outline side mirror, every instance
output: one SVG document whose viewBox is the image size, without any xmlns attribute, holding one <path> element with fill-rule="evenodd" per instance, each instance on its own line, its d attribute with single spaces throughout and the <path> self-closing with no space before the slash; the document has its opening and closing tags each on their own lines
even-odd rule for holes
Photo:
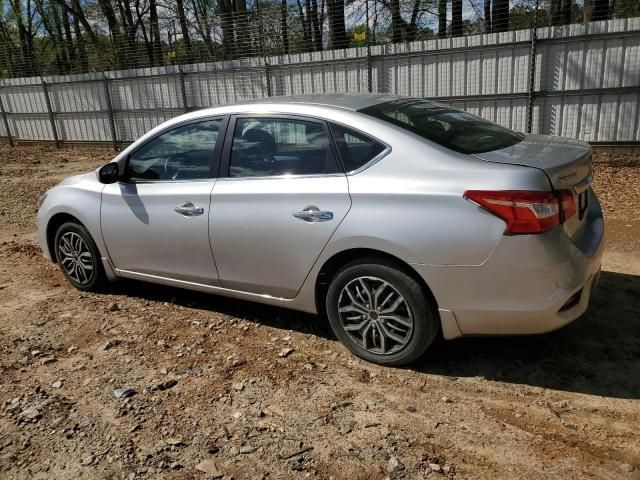
<svg viewBox="0 0 640 480">
<path fill-rule="evenodd" d="M 117 182 L 119 179 L 119 169 L 117 163 L 112 162 L 105 165 L 99 169 L 98 174 L 99 179 L 100 183 L 107 184 L 111 184 Z"/>
</svg>

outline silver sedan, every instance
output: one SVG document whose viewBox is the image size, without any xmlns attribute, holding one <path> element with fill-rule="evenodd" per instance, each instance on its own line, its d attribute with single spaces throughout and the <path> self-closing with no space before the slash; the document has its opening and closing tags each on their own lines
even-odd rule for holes
<svg viewBox="0 0 640 480">
<path fill-rule="evenodd" d="M 96 172 L 68 178 L 41 197 L 38 216 L 39 238 L 45 257 L 59 264 L 69 282 L 82 291 L 100 289 L 109 279 L 132 278 L 326 315 L 336 335 L 356 356 L 385 365 L 402 365 L 419 358 L 438 335 L 451 339 L 465 335 L 546 333 L 569 323 L 585 312 L 599 272 L 603 247 L 603 217 L 598 201 L 591 188 L 591 153 L 588 144 L 573 140 L 517 133 L 446 105 L 406 97 L 371 95 L 327 95 L 277 98 L 197 111 L 170 120 L 140 138 Z"/>
</svg>

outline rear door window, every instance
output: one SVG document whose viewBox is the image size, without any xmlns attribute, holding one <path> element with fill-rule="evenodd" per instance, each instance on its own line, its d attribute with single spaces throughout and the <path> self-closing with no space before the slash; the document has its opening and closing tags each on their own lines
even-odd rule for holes
<svg viewBox="0 0 640 480">
<path fill-rule="evenodd" d="M 302 120 L 291 118 L 243 117 L 237 119 L 232 141 L 229 177 L 262 177 L 288 175 L 317 175 L 337 173 L 341 171 L 329 139 L 329 133 L 324 122 Z"/>
<path fill-rule="evenodd" d="M 351 173 L 361 168 L 386 150 L 386 146 L 380 142 L 368 136 L 356 131 L 340 125 L 335 124 L 331 124 L 331 131 L 346 172 Z"/>
<path fill-rule="evenodd" d="M 463 111 L 441 104 L 425 100 L 413 99 L 400 99 L 363 108 L 360 112 L 388 122 L 414 133 L 426 139 L 455 151 L 468 154 L 487 152 L 505 148 L 520 142 L 525 137 L 523 135 Z"/>
</svg>

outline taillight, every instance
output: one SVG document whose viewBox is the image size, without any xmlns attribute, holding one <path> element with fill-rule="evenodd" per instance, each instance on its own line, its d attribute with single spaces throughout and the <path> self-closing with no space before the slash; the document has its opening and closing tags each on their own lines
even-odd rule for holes
<svg viewBox="0 0 640 480">
<path fill-rule="evenodd" d="M 560 223 L 560 206 L 558 197 L 552 192 L 534 191 L 483 191 L 471 190 L 465 192 L 464 197 L 479 205 L 506 222 L 507 226 L 504 235 L 529 234 L 534 234 L 546 232 L 552 229 Z"/>
<path fill-rule="evenodd" d="M 571 190 L 562 190 L 557 192 L 557 195 L 559 199 L 561 208 L 561 221 L 564 221 L 570 218 L 577 213 L 577 209 L 576 198 Z"/>
</svg>

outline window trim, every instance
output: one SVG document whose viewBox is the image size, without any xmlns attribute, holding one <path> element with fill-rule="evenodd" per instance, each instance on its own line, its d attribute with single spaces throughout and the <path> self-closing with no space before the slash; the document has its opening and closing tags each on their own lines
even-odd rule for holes
<svg viewBox="0 0 640 480">
<path fill-rule="evenodd" d="M 389 144 L 374 136 L 361 130 L 348 125 L 346 125 L 340 122 L 332 121 L 328 121 L 328 125 L 329 129 L 335 149 L 337 152 L 344 171 L 347 176 L 351 176 L 356 175 L 376 164 L 392 152 L 392 148 Z M 355 132 L 365 137 L 367 137 L 379 143 L 385 147 L 384 150 L 357 169 L 349 172 L 347 172 L 343 161 L 340 155 L 336 140 L 331 129 L 331 123 L 341 127 Z"/>
<path fill-rule="evenodd" d="M 209 162 L 209 178 L 168 180 L 166 179 L 132 179 L 128 179 L 124 175 L 119 179 L 119 183 L 134 184 L 161 183 L 207 182 L 217 179 L 220 171 L 221 155 L 229 123 L 229 119 L 230 115 L 213 115 L 181 121 L 168 126 L 155 134 L 143 143 L 139 145 L 132 151 L 128 153 L 124 162 L 124 172 L 127 172 L 131 156 L 142 148 L 162 135 L 174 129 L 193 124 L 216 120 L 221 120 L 217 141 Z"/>
<path fill-rule="evenodd" d="M 253 113 L 249 112 L 230 115 L 229 122 L 226 131 L 224 146 L 222 153 L 218 178 L 221 180 L 232 181 L 279 179 L 314 178 L 323 177 L 345 177 L 344 166 L 340 157 L 327 121 L 316 117 L 296 114 L 261 112 Z M 340 171 L 333 173 L 311 174 L 276 175 L 266 176 L 230 177 L 230 167 L 231 153 L 233 141 L 237 120 L 244 118 L 268 118 L 303 121 L 313 123 L 321 124 L 325 130 L 329 141 L 329 145 L 335 158 Z"/>
</svg>

